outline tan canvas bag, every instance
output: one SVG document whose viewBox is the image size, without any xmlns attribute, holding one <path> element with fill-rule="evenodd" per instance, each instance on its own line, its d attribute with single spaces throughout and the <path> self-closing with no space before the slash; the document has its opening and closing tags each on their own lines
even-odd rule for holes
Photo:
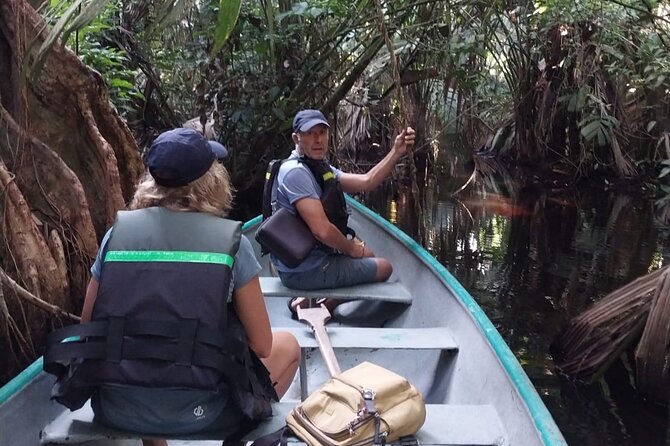
<svg viewBox="0 0 670 446">
<path fill-rule="evenodd" d="M 336 446 L 358 446 L 375 444 L 375 434 L 377 429 L 377 444 L 390 443 L 402 437 L 416 434 L 424 422 L 426 413 L 424 400 L 419 391 L 404 378 L 380 366 L 368 362 L 364 362 L 331 379 L 290 412 L 287 418 L 287 423 L 295 435 L 311 446 L 331 445 Z"/>
</svg>

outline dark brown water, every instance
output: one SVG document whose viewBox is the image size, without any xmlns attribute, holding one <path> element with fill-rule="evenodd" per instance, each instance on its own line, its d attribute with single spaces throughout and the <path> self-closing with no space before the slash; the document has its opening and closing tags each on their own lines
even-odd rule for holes
<svg viewBox="0 0 670 446">
<path fill-rule="evenodd" d="M 649 199 L 599 190 L 583 190 L 561 193 L 546 190 L 510 190 L 510 183 L 502 186 L 491 183 L 469 187 L 454 198 L 450 193 L 458 188 L 446 180 L 426 183 L 419 211 L 407 187 L 388 186 L 384 189 L 360 199 L 418 240 L 463 284 L 489 316 L 513 351 L 536 387 L 570 445 L 607 445 L 628 446 L 668 444 L 668 414 L 665 408 L 646 403 L 637 396 L 631 382 L 635 367 L 619 362 L 615 363 L 603 379 L 592 385 L 577 384 L 557 375 L 548 346 L 568 321 L 607 293 L 664 264 L 670 257 L 669 228 L 659 220 L 660 212 Z"/>
</svg>

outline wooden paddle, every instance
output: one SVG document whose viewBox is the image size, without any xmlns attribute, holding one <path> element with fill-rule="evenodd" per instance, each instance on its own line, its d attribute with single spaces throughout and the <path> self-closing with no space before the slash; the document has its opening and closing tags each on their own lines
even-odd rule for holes
<svg viewBox="0 0 670 446">
<path fill-rule="evenodd" d="M 305 308 L 298 307 L 297 314 L 300 321 L 307 322 L 311 327 L 314 333 L 318 345 L 325 363 L 331 376 L 339 375 L 341 371 L 331 343 L 325 328 L 325 323 L 331 318 L 331 314 L 323 304 L 317 307 Z"/>
</svg>

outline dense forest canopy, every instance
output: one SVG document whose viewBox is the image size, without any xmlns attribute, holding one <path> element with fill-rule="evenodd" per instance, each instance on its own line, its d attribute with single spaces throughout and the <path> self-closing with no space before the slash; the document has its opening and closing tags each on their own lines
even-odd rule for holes
<svg viewBox="0 0 670 446">
<path fill-rule="evenodd" d="M 373 142 L 386 141 L 395 114 L 414 123 L 425 137 L 423 149 L 437 151 L 442 134 L 458 131 L 471 146 L 515 163 L 529 163 L 580 179 L 597 173 L 610 178 L 648 178 L 662 174 L 657 165 L 670 156 L 670 142 L 667 137 L 668 41 L 667 3 L 659 2 L 583 1 L 496 2 L 458 1 L 360 1 L 353 4 L 336 0 L 307 2 L 242 2 L 235 26 L 221 51 L 213 52 L 220 3 L 109 1 L 90 25 L 67 38 L 85 62 L 104 75 L 113 101 L 143 145 L 158 131 L 194 117 L 213 120 L 220 138 L 234 148 L 231 164 L 236 186 L 243 192 L 259 183 L 266 160 L 286 153 L 290 116 L 302 106 L 319 107 L 338 120 L 337 147 L 367 151 Z M 400 111 L 392 62 L 398 62 L 402 95 L 410 106 Z M 61 11 L 72 2 L 59 3 Z"/>
<path fill-rule="evenodd" d="M 593 179 L 607 183 L 632 179 L 664 197 L 670 165 L 670 63 L 667 58 L 670 41 L 670 3 L 650 0 L 546 0 L 509 2 L 394 0 L 235 1 L 141 0 L 4 0 L 0 6 L 0 182 L 3 237 L 0 246 L 0 326 L 3 332 L 0 353 L 12 365 L 5 379 L 36 357 L 43 330 L 70 321 L 79 311 L 89 267 L 101 236 L 129 197 L 142 168 L 141 151 L 160 131 L 185 124 L 203 126 L 231 149 L 227 164 L 237 191 L 236 217 L 244 218 L 258 212 L 263 174 L 268 160 L 286 155 L 291 148 L 290 123 L 294 112 L 305 107 L 321 108 L 334 122 L 335 162 L 362 169 L 383 155 L 394 132 L 404 123 L 416 127 L 419 136 L 413 156 L 401 167 L 419 194 L 417 171 L 440 176 L 441 153 L 451 150 L 445 136 L 456 134 L 478 158 L 494 157 L 510 166 L 522 166 L 534 174 L 518 176 L 529 181 L 560 176 L 564 184 Z"/>
</svg>

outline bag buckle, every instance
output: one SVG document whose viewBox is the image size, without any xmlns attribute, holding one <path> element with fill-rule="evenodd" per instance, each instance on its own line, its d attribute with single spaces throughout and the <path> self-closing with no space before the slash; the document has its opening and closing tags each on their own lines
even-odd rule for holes
<svg viewBox="0 0 670 446">
<path fill-rule="evenodd" d="M 377 409 L 374 401 L 376 394 L 373 390 L 364 388 L 362 391 L 363 400 L 365 412 L 373 415 L 377 415 Z"/>
</svg>

